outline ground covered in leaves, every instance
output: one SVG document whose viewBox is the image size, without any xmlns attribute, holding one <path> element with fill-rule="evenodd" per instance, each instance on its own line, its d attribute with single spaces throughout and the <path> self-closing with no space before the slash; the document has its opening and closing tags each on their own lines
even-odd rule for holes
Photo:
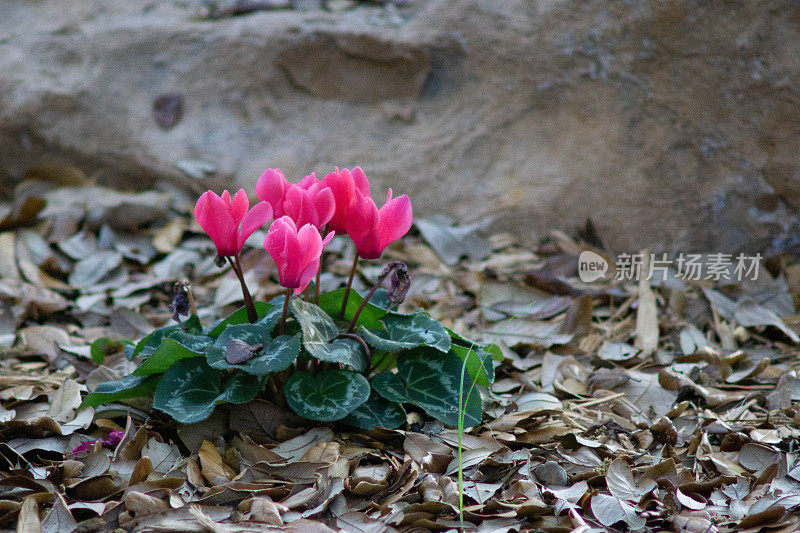
<svg viewBox="0 0 800 533">
<path fill-rule="evenodd" d="M 82 397 L 100 383 L 132 371 L 118 343 L 94 344 L 104 357 L 102 366 L 93 360 L 90 345 L 99 338 L 136 340 L 172 319 L 169 308 L 174 282 L 189 279 L 206 326 L 242 305 L 236 277 L 214 265 L 213 245 L 190 217 L 194 198 L 174 189 L 133 194 L 104 190 L 62 171 L 61 182 L 29 180 L 18 187 L 0 214 L 0 528 L 29 532 L 113 531 L 340 531 L 359 532 L 444 530 L 511 531 L 796 531 L 800 525 L 799 400 L 797 346 L 800 264 L 787 254 L 766 257 L 757 279 L 734 284 L 685 281 L 670 275 L 648 282 L 580 284 L 576 275 L 578 253 L 588 248 L 607 255 L 590 226 L 575 239 L 555 232 L 536 249 L 524 249 L 507 235 L 481 236 L 477 227 L 453 227 L 440 220 L 417 221 L 415 231 L 383 256 L 408 262 L 414 281 L 404 308 L 423 308 L 461 334 L 500 345 L 507 359 L 497 365 L 493 391 L 483 390 L 484 420 L 463 437 L 463 523 L 459 516 L 457 432 L 412 411 L 401 430 L 361 432 L 340 424 L 312 426 L 275 407 L 266 396 L 246 405 L 220 408 L 204 423 L 180 426 L 142 401 L 79 409 Z M 256 299 L 267 300 L 281 293 L 272 262 L 260 246 L 264 233 L 259 231 L 242 259 Z M 343 284 L 354 252 L 341 238 L 329 246 L 323 291 Z M 362 291 L 384 266 L 364 263 L 354 287 Z"/>
</svg>

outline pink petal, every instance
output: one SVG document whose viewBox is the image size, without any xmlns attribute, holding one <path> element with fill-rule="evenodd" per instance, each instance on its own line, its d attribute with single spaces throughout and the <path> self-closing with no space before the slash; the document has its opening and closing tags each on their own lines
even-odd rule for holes
<svg viewBox="0 0 800 533">
<path fill-rule="evenodd" d="M 407 195 L 403 195 L 391 200 L 391 189 L 389 195 L 389 201 L 379 209 L 379 218 L 377 227 L 380 238 L 380 245 L 382 249 L 392 242 L 402 237 L 410 230 L 413 220 L 412 206 Z"/>
<path fill-rule="evenodd" d="M 356 196 L 351 203 L 346 215 L 346 227 L 348 235 L 355 240 L 365 235 L 375 228 L 377 224 L 379 215 L 377 207 L 371 198 L 363 195 L 357 191 Z"/>
<path fill-rule="evenodd" d="M 229 206 L 225 202 L 225 193 L 221 198 L 211 191 L 207 191 L 199 198 L 195 208 L 195 217 L 200 225 L 213 241 L 217 249 L 219 256 L 231 256 L 238 254 L 236 234 L 236 228 L 233 222 Z"/>
<path fill-rule="evenodd" d="M 119 430 L 112 430 L 106 439 L 102 440 L 103 445 L 111 448 L 115 448 L 122 440 L 126 432 Z"/>
<path fill-rule="evenodd" d="M 283 212 L 282 205 L 286 188 L 288 187 L 288 182 L 281 171 L 277 169 L 267 169 L 258 180 L 256 186 L 256 192 L 258 197 L 261 201 L 265 201 L 271 205 L 273 209 L 273 213 L 276 218 L 283 216 Z"/>
<path fill-rule="evenodd" d="M 316 274 L 319 269 L 321 261 L 317 260 L 310 263 L 303 271 L 300 275 L 298 279 L 298 287 L 294 290 L 295 295 L 299 295 L 309 284 Z"/>
<path fill-rule="evenodd" d="M 323 227 L 329 222 L 334 215 L 336 207 L 335 199 L 332 191 L 328 188 L 322 188 L 315 194 L 314 203 L 317 214 L 317 227 Z"/>
<path fill-rule="evenodd" d="M 287 288 L 296 288 L 298 277 L 302 269 L 302 253 L 294 223 L 287 215 L 276 220 L 272 225 L 264 242 L 264 246 L 275 262 L 278 270 L 281 285 Z"/>
<path fill-rule="evenodd" d="M 355 185 L 351 174 L 348 169 L 337 170 L 326 175 L 322 182 L 324 186 L 330 188 L 334 196 L 335 204 L 335 209 L 334 214 L 328 224 L 328 228 L 338 234 L 342 234 L 346 232 L 345 225 L 346 213 L 354 197 L 355 191 Z"/>
<path fill-rule="evenodd" d="M 245 241 L 249 238 L 251 234 L 272 218 L 272 208 L 267 202 L 259 202 L 251 209 L 247 213 L 244 217 L 241 223 L 238 234 L 238 243 L 239 250 L 243 246 Z"/>
<path fill-rule="evenodd" d="M 296 185 L 302 188 L 302 189 L 307 190 L 312 186 L 320 182 L 316 177 L 314 172 L 306 176 L 301 180 Z"/>
<path fill-rule="evenodd" d="M 314 261 L 319 260 L 323 248 L 322 241 L 318 229 L 311 224 L 306 224 L 298 231 L 297 236 L 302 255 L 302 263 L 304 267 Z"/>
<path fill-rule="evenodd" d="M 235 226 L 238 226 L 249 209 L 249 201 L 246 192 L 241 188 L 234 196 L 231 203 L 231 214 Z"/>
<path fill-rule="evenodd" d="M 360 167 L 357 166 L 352 169 L 352 174 L 354 181 L 354 185 L 356 189 L 366 196 L 371 196 L 369 180 L 364 172 Z"/>
<path fill-rule="evenodd" d="M 315 206 L 312 202 L 312 198 L 310 194 L 307 193 L 303 195 L 303 199 L 300 208 L 297 219 L 297 225 L 302 226 L 310 224 L 318 228 L 319 227 L 318 220 L 318 215 Z"/>
</svg>

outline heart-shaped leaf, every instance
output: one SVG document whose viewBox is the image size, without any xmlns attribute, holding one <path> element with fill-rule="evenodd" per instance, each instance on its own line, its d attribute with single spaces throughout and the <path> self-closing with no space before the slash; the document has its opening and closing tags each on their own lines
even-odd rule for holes
<svg viewBox="0 0 800 533">
<path fill-rule="evenodd" d="M 98 364 L 102 364 L 106 356 L 123 351 L 125 346 L 133 344 L 129 341 L 125 340 L 117 340 L 106 337 L 102 337 L 91 343 L 90 350 L 90 354 L 93 360 Z"/>
<path fill-rule="evenodd" d="M 305 349 L 314 357 L 320 360 L 348 365 L 359 371 L 365 371 L 367 367 L 367 360 L 360 343 L 351 339 L 335 339 L 339 332 L 335 322 L 319 306 L 294 298 L 291 303 L 292 312 L 300 325 Z"/>
<path fill-rule="evenodd" d="M 382 289 L 378 289 L 372 298 L 359 315 L 358 324 L 368 328 L 380 328 L 379 320 L 386 314 L 386 310 L 374 305 L 373 303 L 382 299 L 382 297 L 387 300 L 386 291 Z M 320 294 L 319 307 L 328 315 L 334 317 L 338 317 L 340 312 L 345 292 L 344 288 Z M 343 319 L 349 323 L 365 299 L 354 290 L 351 289 Z"/>
<path fill-rule="evenodd" d="M 244 324 L 249 323 L 246 308 L 242 307 L 237 310 L 217 323 L 208 331 L 207 335 L 213 338 L 218 337 L 224 331 L 227 326 L 231 325 Z M 263 302 L 254 302 L 257 314 L 259 318 L 259 322 L 266 317 L 276 306 Z M 278 311 L 278 317 L 280 317 L 280 308 Z"/>
<path fill-rule="evenodd" d="M 290 377 L 285 386 L 285 393 L 288 404 L 296 413 L 310 420 L 325 421 L 335 421 L 343 418 L 366 401 L 370 394 L 370 386 L 366 379 L 360 374 L 350 371 L 338 369 L 327 369 L 314 376 L 307 372 L 297 372 Z"/>
<path fill-rule="evenodd" d="M 436 350 L 424 347 L 401 353 L 398 359 L 398 376 L 405 384 L 406 394 L 411 401 L 432 416 L 448 425 L 457 426 L 459 419 L 459 386 L 462 374 L 462 361 L 452 353 L 444 354 Z M 480 424 L 482 409 L 479 391 L 473 388 L 468 373 L 464 372 L 463 388 L 464 416 L 464 427 Z"/>
<path fill-rule="evenodd" d="M 470 376 L 478 385 L 489 386 L 493 383 L 494 377 L 494 370 L 493 359 L 491 354 L 476 346 L 469 348 L 453 344 L 450 350 L 457 355 L 462 361 L 466 360 L 466 369 Z"/>
<path fill-rule="evenodd" d="M 203 332 L 203 327 L 198 316 L 194 313 L 190 318 L 183 322 L 181 329 L 186 333 L 196 335 L 201 335 Z"/>
<path fill-rule="evenodd" d="M 129 375 L 119 380 L 100 383 L 93 392 L 87 395 L 82 402 L 81 407 L 94 407 L 106 403 L 117 401 L 124 399 L 151 395 L 155 390 L 161 376 L 156 375 L 141 377 L 139 376 Z"/>
<path fill-rule="evenodd" d="M 442 324 L 423 313 L 416 313 L 409 315 L 401 315 L 389 314 L 381 320 L 385 329 L 370 329 L 362 328 L 362 336 L 369 345 L 384 351 L 396 351 L 414 348 L 423 344 L 444 352 L 449 350 L 451 342 L 450 336 Z"/>
<path fill-rule="evenodd" d="M 206 348 L 214 341 L 210 337 L 198 335 L 192 335 L 179 331 L 173 333 L 161 343 L 154 353 L 147 358 L 132 374 L 138 376 L 145 376 L 163 372 L 169 368 L 176 362 L 182 359 L 203 356 Z"/>
<path fill-rule="evenodd" d="M 292 364 L 300 351 L 300 335 L 289 336 L 285 335 L 272 339 L 270 335 L 271 328 L 258 324 L 229 325 L 217 339 L 213 346 L 209 346 L 206 351 L 207 362 L 213 368 L 225 370 L 237 369 L 253 375 L 264 375 L 268 373 L 283 370 Z M 233 339 L 237 339 L 251 346 L 256 345 L 261 345 L 261 349 L 255 352 L 251 358 L 239 364 L 231 364 L 226 356 L 229 348 L 228 342 Z"/>
<path fill-rule="evenodd" d="M 480 347 L 485 351 L 491 353 L 493 361 L 502 361 L 504 357 L 501 350 L 498 345 L 492 344 L 486 346 L 466 338 L 460 335 L 454 331 L 448 328 L 445 328 L 450 336 L 452 341 L 452 344 L 462 346 L 468 348 Z"/>
<path fill-rule="evenodd" d="M 389 401 L 399 403 L 412 403 L 411 399 L 408 395 L 405 384 L 397 375 L 391 372 L 381 372 L 375 376 L 371 382 L 373 390 Z"/>
<path fill-rule="evenodd" d="M 400 403 L 392 402 L 387 400 L 373 390 L 368 400 L 357 408 L 344 418 L 344 422 L 359 428 L 367 430 L 371 430 L 380 427 L 388 429 L 394 429 L 404 424 L 407 418 L 407 413 Z"/>
<path fill-rule="evenodd" d="M 146 357 L 152 355 L 166 338 L 170 335 L 181 330 L 180 326 L 176 325 L 158 328 L 138 342 L 131 358 L 140 355 Z"/>
<path fill-rule="evenodd" d="M 217 404 L 224 402 L 239 404 L 249 402 L 257 395 L 259 388 L 258 377 L 237 371 L 223 384 L 221 379 L 222 373 L 208 366 L 204 358 L 190 358 L 178 361 L 165 372 L 154 394 L 153 407 L 168 414 L 177 421 L 183 423 L 194 423 L 204 420 L 210 416 Z"/>
</svg>

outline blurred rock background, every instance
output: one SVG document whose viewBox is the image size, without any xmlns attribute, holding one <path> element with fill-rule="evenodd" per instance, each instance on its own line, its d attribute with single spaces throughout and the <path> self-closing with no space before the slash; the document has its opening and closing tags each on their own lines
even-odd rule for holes
<svg viewBox="0 0 800 533">
<path fill-rule="evenodd" d="M 314 170 L 320 177 L 336 166 L 361 165 L 372 179 L 377 198 L 389 188 L 410 194 L 417 215 L 448 214 L 463 223 L 485 221 L 530 243 L 556 227 L 572 233 L 590 218 L 603 242 L 615 253 L 647 247 L 662 251 L 797 251 L 797 210 L 800 206 L 800 38 L 800 7 L 794 1 L 648 0 L 384 0 L 376 3 L 347 0 L 20 0 L 0 2 L 0 194 L 6 199 L 25 178 L 65 180 L 78 176 L 123 189 L 144 189 L 169 183 L 196 192 L 209 188 L 244 187 L 251 193 L 263 168 L 281 167 L 292 181 Z"/>
</svg>

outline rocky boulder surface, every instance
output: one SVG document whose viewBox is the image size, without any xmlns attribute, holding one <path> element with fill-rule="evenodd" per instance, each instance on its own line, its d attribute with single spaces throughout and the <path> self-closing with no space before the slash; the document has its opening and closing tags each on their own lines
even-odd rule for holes
<svg viewBox="0 0 800 533">
<path fill-rule="evenodd" d="M 367 3 L 332 0 L 326 5 L 306 1 L 286 2 L 286 7 L 232 15 L 199 3 L 155 0 L 27 0 L 0 4 L 0 179 L 6 191 L 40 163 L 69 162 L 98 177 L 101 183 L 128 189 L 148 187 L 165 178 L 193 189 L 243 186 L 253 193 L 255 180 L 266 167 L 281 167 L 292 180 L 311 170 L 322 176 L 335 166 L 361 165 L 373 180 L 376 197 L 390 188 L 410 194 L 417 214 L 447 213 L 463 223 L 486 219 L 530 242 L 555 227 L 571 231 L 591 219 L 603 240 L 614 252 L 633 251 L 645 246 L 666 251 L 717 250 L 731 252 L 796 247 L 796 214 L 800 204 L 800 83 L 800 10 L 794 2 L 772 1 L 426 0 Z"/>
</svg>

